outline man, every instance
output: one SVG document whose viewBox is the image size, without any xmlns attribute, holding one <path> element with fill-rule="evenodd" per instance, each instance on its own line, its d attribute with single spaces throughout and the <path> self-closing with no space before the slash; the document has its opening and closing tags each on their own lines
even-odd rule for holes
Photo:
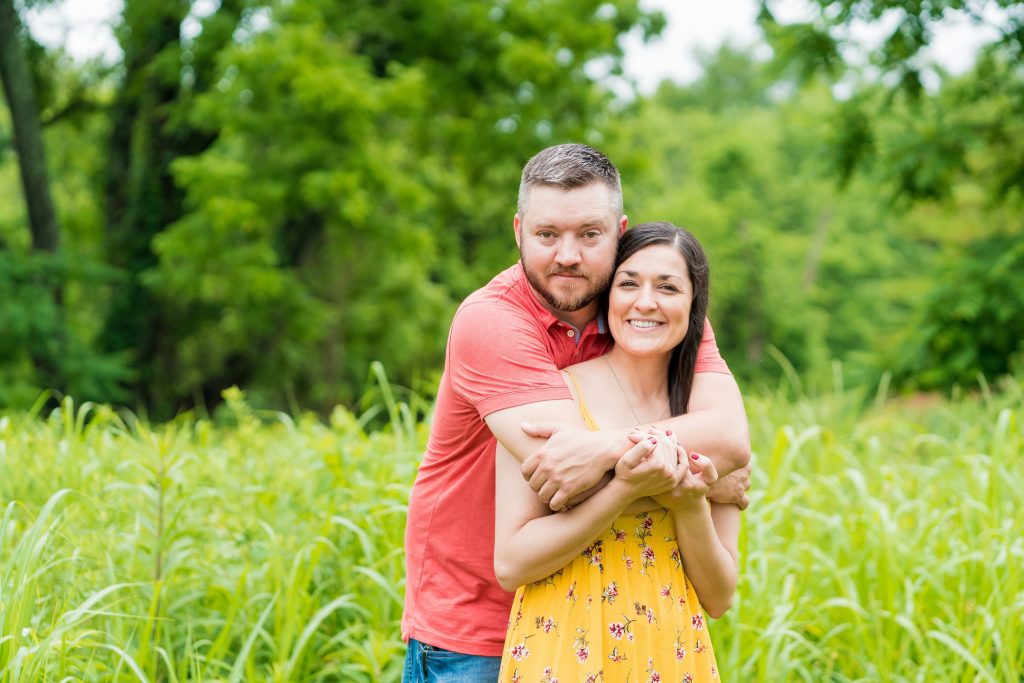
<svg viewBox="0 0 1024 683">
<path fill-rule="evenodd" d="M 403 678 L 405 682 L 496 681 L 512 595 L 499 587 L 493 568 L 495 439 L 523 461 L 523 472 L 540 499 L 557 511 L 567 504 L 581 504 L 633 442 L 628 431 L 587 432 L 558 369 L 603 354 L 612 342 L 599 315 L 600 301 L 612 274 L 618 238 L 626 228 L 618 170 L 603 154 L 585 145 L 569 144 L 543 149 L 524 168 L 513 228 L 522 259 L 465 300 L 453 318 L 429 444 L 411 495 L 406 535 L 407 579 L 402 634 L 410 642 Z M 708 323 L 699 352 L 689 412 L 658 424 L 673 431 L 682 445 L 709 455 L 722 475 L 747 465 L 750 441 L 739 391 L 718 351 Z"/>
</svg>

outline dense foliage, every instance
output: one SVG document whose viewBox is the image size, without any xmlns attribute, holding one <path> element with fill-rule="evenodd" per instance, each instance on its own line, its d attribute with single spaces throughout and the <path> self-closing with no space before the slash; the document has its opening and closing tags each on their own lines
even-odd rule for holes
<svg viewBox="0 0 1024 683">
<path fill-rule="evenodd" d="M 29 406 L 44 388 L 131 406 L 161 420 L 193 405 L 213 409 L 227 386 L 243 386 L 260 405 L 313 408 L 326 415 L 336 403 L 352 405 L 364 390 L 370 361 L 383 360 L 396 380 L 429 393 L 441 363 L 448 321 L 457 301 L 516 258 L 510 227 L 519 170 L 544 145 L 578 139 L 602 146 L 624 171 L 626 209 L 632 220 L 671 220 L 691 228 L 709 248 L 713 271 L 712 318 L 722 350 L 745 384 L 772 379 L 791 366 L 817 384 L 829 382 L 838 359 L 849 383 L 875 383 L 884 375 L 906 390 L 951 388 L 1010 372 L 1024 353 L 1021 243 L 1024 191 L 1024 83 L 1019 5 L 1002 1 L 1000 38 L 981 52 L 974 69 L 958 77 L 940 72 L 920 57 L 937 21 L 978 3 L 820 2 L 817 19 L 805 24 L 779 24 L 765 1 L 760 20 L 775 57 L 729 46 L 704 56 L 704 76 L 687 86 L 665 83 L 651 97 L 613 98 L 603 78 L 620 70 L 620 38 L 629 31 L 657 33 L 663 18 L 641 11 L 636 0 L 537 3 L 524 0 L 335 3 L 324 0 L 226 0 L 216 3 L 127 0 L 116 34 L 124 56 L 117 65 L 82 64 L 35 44 L 26 32 L 18 41 L 31 66 L 60 232 L 56 248 L 42 249 L 22 199 L 13 120 L 0 110 L 0 405 Z M 863 68 L 843 61 L 850 21 L 890 21 L 894 31 Z"/>
<path fill-rule="evenodd" d="M 64 404 L 48 414 L 0 413 L 0 682 L 11 683 L 68 680 L 141 681 L 399 681 L 404 648 L 399 632 L 404 578 L 402 543 L 406 503 L 427 428 L 410 417 L 421 408 L 395 400 L 384 382 L 378 409 L 388 425 L 378 432 L 365 427 L 373 415 L 336 410 L 328 420 L 255 410 L 234 390 L 214 420 L 185 415 L 158 428 L 104 406 Z M 836 389 L 812 400 L 788 390 L 747 396 L 755 455 L 752 502 L 743 519 L 739 592 L 731 612 L 710 627 L 724 681 L 1012 680 L 1024 669 L 1023 580 L 1024 472 L 1017 461 L 1024 446 L 1024 387 L 1007 379 L 997 393 L 948 401 L 864 401 L 863 392 Z"/>
</svg>

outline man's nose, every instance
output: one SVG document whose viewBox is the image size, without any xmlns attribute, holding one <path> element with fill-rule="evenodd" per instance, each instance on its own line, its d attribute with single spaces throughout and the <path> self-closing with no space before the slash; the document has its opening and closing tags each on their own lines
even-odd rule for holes
<svg viewBox="0 0 1024 683">
<path fill-rule="evenodd" d="M 570 266 L 579 264 L 581 260 L 579 246 L 575 238 L 571 236 L 565 236 L 559 242 L 555 258 L 556 262 L 561 266 Z"/>
</svg>

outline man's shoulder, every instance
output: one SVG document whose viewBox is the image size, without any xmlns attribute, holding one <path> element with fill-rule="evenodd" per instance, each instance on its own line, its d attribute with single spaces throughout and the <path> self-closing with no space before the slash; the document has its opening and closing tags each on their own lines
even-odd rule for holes
<svg viewBox="0 0 1024 683">
<path fill-rule="evenodd" d="M 488 283 L 465 298 L 456 312 L 453 324 L 468 321 L 485 321 L 491 319 L 500 319 L 510 316 L 529 316 L 529 310 L 523 303 L 522 288 L 524 277 L 521 266 L 516 264 L 494 276 Z"/>
<path fill-rule="evenodd" d="M 545 336 L 548 324 L 528 290 L 529 286 L 520 266 L 516 265 L 496 275 L 489 283 L 466 298 L 456 312 L 451 325 L 448 341 L 449 353 L 448 360 L 459 359 L 464 362 L 473 357 L 490 358 L 500 354 L 521 357 L 526 350 L 546 348 Z"/>
<path fill-rule="evenodd" d="M 516 291 L 524 277 L 521 265 L 517 263 L 495 275 L 489 282 L 472 293 L 462 302 L 463 306 L 481 301 L 510 301 L 516 299 Z"/>
</svg>

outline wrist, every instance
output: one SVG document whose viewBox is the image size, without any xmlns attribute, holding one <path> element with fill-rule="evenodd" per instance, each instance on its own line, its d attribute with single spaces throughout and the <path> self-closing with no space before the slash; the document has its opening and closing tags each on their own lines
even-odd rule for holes
<svg viewBox="0 0 1024 683">
<path fill-rule="evenodd" d="M 613 470 L 620 457 L 637 444 L 627 437 L 631 430 L 618 430 L 605 432 L 608 437 L 612 437 L 603 439 L 604 449 L 600 456 L 603 463 L 606 469 Z"/>
<path fill-rule="evenodd" d="M 679 505 L 675 507 L 671 508 L 675 520 L 680 524 L 691 524 L 710 517 L 710 512 L 708 503 L 706 498 L 702 497 L 687 504 Z"/>
<path fill-rule="evenodd" d="M 614 475 L 607 485 L 605 489 L 611 497 L 623 505 L 627 505 L 640 497 L 635 490 L 635 487 L 623 479 Z"/>
</svg>

